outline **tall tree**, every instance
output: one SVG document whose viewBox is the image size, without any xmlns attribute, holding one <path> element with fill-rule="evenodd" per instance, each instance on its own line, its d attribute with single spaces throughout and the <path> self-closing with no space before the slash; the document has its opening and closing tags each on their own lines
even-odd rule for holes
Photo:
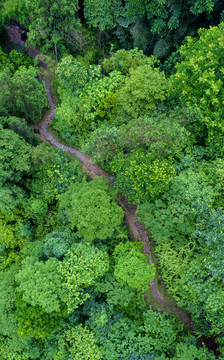
<svg viewBox="0 0 224 360">
<path fill-rule="evenodd" d="M 143 202 L 158 198 L 159 195 L 165 191 L 172 178 L 175 174 L 175 170 L 172 165 L 172 161 L 164 159 L 155 159 L 150 153 L 146 153 L 140 149 L 141 150 L 132 151 L 128 158 L 122 151 L 116 155 L 111 163 L 111 170 L 116 173 L 116 187 L 128 197 L 128 199 L 138 202 Z"/>
<path fill-rule="evenodd" d="M 26 140 L 23 139 L 13 131 L 9 129 L 2 129 L 0 125 L 0 158 L 1 162 L 0 167 L 0 189 L 1 193 L 0 202 L 0 208 L 4 211 L 11 211 L 22 199 L 24 194 L 22 190 L 19 186 L 24 176 L 28 174 L 30 170 L 30 166 L 31 146 L 24 141 Z"/>
<path fill-rule="evenodd" d="M 214 25 L 218 24 L 222 18 L 223 10 L 223 4 L 222 0 L 208 0 L 204 1 L 198 0 L 175 0 L 171 1 L 161 0 L 128 0 L 124 1 L 120 0 L 110 0 L 106 2 L 102 0 L 92 1 L 94 0 L 85 0 L 84 14 L 88 24 L 94 27 L 98 27 L 102 30 L 107 29 L 115 29 L 115 32 L 123 47 L 128 48 L 128 46 L 137 47 L 146 52 L 153 51 L 155 55 L 161 58 L 165 58 L 176 43 L 180 44 L 184 37 L 196 29 L 212 23 Z"/>
<path fill-rule="evenodd" d="M 78 1 L 76 0 L 71 1 L 67 0 L 34 0 L 25 0 L 26 7 L 29 14 L 29 42 L 33 45 L 40 45 L 44 44 L 44 49 L 50 49 L 54 50 L 57 59 L 57 48 L 58 44 L 65 35 L 70 29 L 74 30 L 78 26 L 79 22 L 76 18 L 76 14 L 78 6 Z"/>
</svg>

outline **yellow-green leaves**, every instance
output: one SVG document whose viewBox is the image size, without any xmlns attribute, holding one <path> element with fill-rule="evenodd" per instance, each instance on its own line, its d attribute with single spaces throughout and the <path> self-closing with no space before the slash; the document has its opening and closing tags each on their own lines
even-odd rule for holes
<svg viewBox="0 0 224 360">
<path fill-rule="evenodd" d="M 176 174 L 171 161 L 164 159 L 153 159 L 149 153 L 145 154 L 142 150 L 132 151 L 130 156 L 126 158 L 124 154 L 121 152 L 114 158 L 111 164 L 111 168 L 116 174 L 116 187 L 122 192 L 131 200 L 142 202 L 157 198 L 167 187 L 172 178 Z"/>
<path fill-rule="evenodd" d="M 169 88 L 169 82 L 166 78 L 164 73 L 159 71 L 159 69 L 150 67 L 149 65 L 144 65 L 130 70 L 130 77 L 126 77 L 125 84 L 118 93 L 118 98 L 121 107 L 126 115 L 132 118 L 135 118 L 142 115 L 149 115 L 153 113 L 156 109 L 158 104 L 162 103 L 167 97 L 167 92 Z"/>
<path fill-rule="evenodd" d="M 88 330 L 88 328 L 84 327 L 81 324 L 77 326 L 69 329 L 63 332 L 59 338 L 58 349 L 56 354 L 53 359 L 56 360 L 66 360 L 70 359 L 83 360 L 98 360 L 102 359 L 100 355 L 99 347 L 96 344 L 95 338 L 93 333 Z"/>
<path fill-rule="evenodd" d="M 81 64 L 77 61 L 70 55 L 65 57 L 64 57 L 59 64 L 57 68 L 56 74 L 57 74 L 59 82 L 61 88 L 59 89 L 63 94 L 63 89 L 67 90 L 68 91 L 74 92 L 81 88 L 84 84 L 87 79 L 88 76 L 87 71 L 82 64 Z"/>
<path fill-rule="evenodd" d="M 26 304 L 30 304 L 34 307 L 39 306 L 44 312 L 52 314 L 61 313 L 64 308 L 66 315 L 70 313 L 81 304 L 82 304 L 89 298 L 89 294 L 83 290 L 94 284 L 96 279 L 102 277 L 109 267 L 109 263 L 108 254 L 104 251 L 98 249 L 94 246 L 90 244 L 79 243 L 75 243 L 67 253 L 63 261 L 59 261 L 58 259 L 51 257 L 45 262 L 36 260 L 36 258 L 27 257 L 23 263 L 20 270 L 16 276 L 16 280 L 18 284 L 18 290 L 22 295 L 22 299 Z"/>
<path fill-rule="evenodd" d="M 102 277 L 109 268 L 109 263 L 108 254 L 104 251 L 98 249 L 94 246 L 88 243 L 79 243 L 73 245 L 71 250 L 69 250 L 64 260 L 60 264 L 58 270 L 61 275 L 63 279 L 62 287 L 64 294 L 63 301 L 65 301 L 68 309 L 68 313 L 72 312 L 79 304 L 83 304 L 89 297 L 88 293 L 83 290 L 87 288 L 91 285 L 93 285 L 97 278 Z"/>
<path fill-rule="evenodd" d="M 198 133 L 203 140 L 201 141 L 206 141 L 210 151 L 215 155 L 224 152 L 224 146 L 223 138 L 224 130 L 224 124 L 223 120 L 224 112 L 223 102 L 224 94 L 223 85 L 224 81 L 223 72 L 224 65 L 223 56 L 224 47 L 223 36 L 224 25 L 223 23 L 216 27 L 212 27 L 209 29 L 199 29 L 199 39 L 188 37 L 186 45 L 180 47 L 180 53 L 183 61 L 177 64 L 177 70 L 176 74 L 172 76 L 172 94 L 175 94 L 185 106 L 192 107 L 200 110 L 202 116 L 189 119 L 189 126 L 194 133 Z"/>
</svg>

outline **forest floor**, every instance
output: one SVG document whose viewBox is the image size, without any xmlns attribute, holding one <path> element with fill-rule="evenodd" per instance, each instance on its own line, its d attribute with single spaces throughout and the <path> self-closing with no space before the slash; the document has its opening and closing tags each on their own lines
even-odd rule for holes
<svg viewBox="0 0 224 360">
<path fill-rule="evenodd" d="M 108 174 L 95 164 L 91 163 L 91 159 L 80 151 L 72 147 L 64 145 L 57 141 L 47 128 L 50 123 L 54 118 L 55 104 L 51 89 L 51 85 L 50 78 L 46 76 L 44 79 L 47 90 L 47 97 L 49 105 L 49 111 L 46 113 L 38 127 L 39 131 L 39 136 L 41 140 L 56 148 L 62 148 L 66 151 L 76 156 L 80 161 L 82 165 L 82 169 L 92 178 L 99 176 L 106 178 L 111 186 L 113 186 L 114 182 L 108 175 Z M 125 222 L 129 230 L 130 236 L 134 240 L 143 242 L 144 246 L 143 250 L 148 259 L 149 262 L 156 267 L 152 254 L 151 243 L 146 229 L 142 223 L 137 219 L 136 212 L 136 206 L 128 202 L 127 198 L 123 194 L 117 198 L 118 205 L 123 208 L 125 215 Z M 186 312 L 180 308 L 174 300 L 170 299 L 170 295 L 166 295 L 166 291 L 164 288 L 161 292 L 158 285 L 157 276 L 149 283 L 150 296 L 152 295 L 153 299 L 153 303 L 157 310 L 162 311 L 166 311 L 175 315 L 180 319 L 189 330 L 195 334 L 197 334 L 197 332 L 192 321 Z M 8 30 L 9 40 L 23 47 L 26 44 L 21 39 L 21 33 L 20 29 L 11 26 Z M 34 57 L 40 54 L 40 50 L 36 48 L 27 48 L 26 51 L 30 56 Z M 212 346 L 207 343 L 213 339 L 207 339 L 201 336 L 200 340 L 207 345 L 205 346 L 210 347 Z M 151 305 L 151 301 L 146 294 L 145 299 L 147 305 Z M 44 67 L 47 71 L 47 65 L 40 61 L 40 66 Z"/>
</svg>

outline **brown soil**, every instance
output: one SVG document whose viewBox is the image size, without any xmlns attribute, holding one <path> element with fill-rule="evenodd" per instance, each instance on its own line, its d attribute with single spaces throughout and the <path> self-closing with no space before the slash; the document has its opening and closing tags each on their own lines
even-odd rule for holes
<svg viewBox="0 0 224 360">
<path fill-rule="evenodd" d="M 83 170 L 92 178 L 99 176 L 106 178 L 111 186 L 114 186 L 114 181 L 98 166 L 92 163 L 90 158 L 75 148 L 61 144 L 57 141 L 47 129 L 47 128 L 54 116 L 55 105 L 51 90 L 49 77 L 44 79 L 47 90 L 47 97 L 49 105 L 49 112 L 44 117 L 42 121 L 38 126 L 41 140 L 46 142 L 56 148 L 62 148 L 77 157 L 81 161 Z M 137 241 L 141 241 L 145 244 L 143 250 L 147 256 L 150 263 L 155 266 L 152 255 L 151 246 L 147 231 L 142 223 L 136 219 L 136 206 L 128 202 L 127 198 L 123 195 L 117 198 L 118 203 L 124 210 L 126 222 L 128 226 L 131 238 L 135 239 Z M 188 329 L 194 333 L 196 332 L 193 322 L 185 311 L 180 308 L 175 301 L 170 300 L 166 298 L 165 289 L 163 294 L 159 289 L 156 275 L 155 278 L 150 282 L 149 287 L 150 289 L 156 304 L 160 311 L 165 311 L 177 315 L 182 321 Z M 9 28 L 8 33 L 11 40 L 24 47 L 24 41 L 21 40 L 21 34 L 19 30 L 14 28 Z M 39 49 L 33 48 L 27 48 L 26 51 L 33 57 L 37 56 L 40 52 Z M 208 346 L 206 342 L 211 340 L 214 348 L 215 341 L 204 337 L 200 339 L 202 343 L 205 343 L 211 350 L 211 346 Z M 40 63 L 41 66 L 47 68 L 45 64 Z M 147 296 L 144 297 L 147 303 Z"/>
<path fill-rule="evenodd" d="M 46 129 L 54 117 L 55 106 L 51 90 L 49 78 L 45 78 L 45 82 L 47 90 L 47 95 L 50 111 L 43 119 L 39 126 L 40 138 L 57 148 L 62 148 L 77 157 L 81 161 L 83 170 L 92 178 L 99 176 L 106 178 L 111 186 L 114 186 L 114 181 L 109 177 L 107 173 L 98 166 L 92 163 L 90 158 L 76 149 L 72 147 L 64 145 L 55 140 L 52 134 Z M 136 207 L 134 204 L 130 204 L 124 195 L 117 198 L 117 202 L 124 210 L 126 222 L 128 226 L 131 237 L 137 241 L 142 241 L 145 245 L 143 249 L 144 252 L 147 256 L 150 263 L 154 264 L 151 250 L 151 246 L 147 232 L 144 226 L 141 222 L 135 220 L 136 218 Z M 152 294 L 157 305 L 161 311 L 166 311 L 177 315 L 190 330 L 194 331 L 193 323 L 185 311 L 179 308 L 176 303 L 165 298 L 164 294 L 160 292 L 156 276 L 150 283 L 149 286 Z"/>
</svg>

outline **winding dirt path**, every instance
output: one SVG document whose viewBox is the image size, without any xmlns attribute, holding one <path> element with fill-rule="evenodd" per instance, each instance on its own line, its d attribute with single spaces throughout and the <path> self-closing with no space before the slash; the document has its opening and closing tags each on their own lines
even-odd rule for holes
<svg viewBox="0 0 224 360">
<path fill-rule="evenodd" d="M 56 148 L 61 148 L 74 155 L 81 161 L 83 170 L 92 178 L 97 176 L 101 176 L 107 179 L 112 187 L 114 184 L 113 180 L 99 167 L 91 162 L 90 158 L 75 148 L 59 143 L 47 129 L 48 126 L 54 117 L 55 105 L 51 90 L 50 80 L 47 76 L 44 80 L 47 88 L 47 97 L 49 105 L 49 112 L 44 117 L 42 121 L 39 125 L 40 136 L 41 140 L 46 142 Z M 123 195 L 117 198 L 118 204 L 124 209 L 126 225 L 128 226 L 131 237 L 137 241 L 141 241 L 145 244 L 143 250 L 150 263 L 155 266 L 153 259 L 150 242 L 147 231 L 142 223 L 136 220 L 136 206 L 127 202 L 129 201 Z M 169 312 L 178 316 L 189 330 L 196 334 L 196 331 L 193 322 L 185 311 L 178 307 L 175 301 L 172 301 L 166 298 L 164 294 L 160 292 L 158 285 L 157 276 L 150 282 L 149 286 L 155 302 L 160 310 Z M 25 43 L 21 39 L 21 32 L 19 28 L 8 28 L 8 34 L 11 41 L 16 43 L 22 47 Z M 27 48 L 26 51 L 30 56 L 34 57 L 40 54 L 40 50 L 35 48 Z M 40 62 L 40 66 L 44 67 L 47 70 L 46 64 Z M 202 342 L 206 343 L 207 339 L 203 337 Z M 147 296 L 145 296 L 146 304 L 147 302 Z"/>
<path fill-rule="evenodd" d="M 50 111 L 43 119 L 39 126 L 40 135 L 42 140 L 46 141 L 56 148 L 61 148 L 74 155 L 81 161 L 83 170 L 92 178 L 99 176 L 106 178 L 112 187 L 114 185 L 114 181 L 99 167 L 91 162 L 90 158 L 76 149 L 72 147 L 64 145 L 55 140 L 52 134 L 47 129 L 47 128 L 54 116 L 55 105 L 52 94 L 49 78 L 45 78 L 45 82 L 47 90 L 47 95 Z M 145 228 L 141 222 L 135 221 L 136 215 L 136 206 L 127 202 L 129 201 L 123 195 L 117 198 L 117 203 L 123 208 L 125 215 L 125 220 L 130 232 L 130 236 L 137 241 L 142 241 L 145 245 L 143 249 L 149 260 L 150 264 L 154 265 L 152 254 L 150 241 Z M 157 278 L 156 277 L 151 281 L 149 286 L 154 299 L 158 307 L 163 311 L 165 310 L 171 313 L 176 314 L 180 317 L 183 322 L 191 331 L 195 331 L 192 321 L 187 314 L 182 309 L 178 307 L 176 303 L 165 298 L 165 297 L 159 290 Z M 32 55 L 34 51 L 32 48 Z M 145 298 L 147 302 L 147 297 L 145 297 Z M 29 48 L 28 51 L 30 53 Z"/>
</svg>

